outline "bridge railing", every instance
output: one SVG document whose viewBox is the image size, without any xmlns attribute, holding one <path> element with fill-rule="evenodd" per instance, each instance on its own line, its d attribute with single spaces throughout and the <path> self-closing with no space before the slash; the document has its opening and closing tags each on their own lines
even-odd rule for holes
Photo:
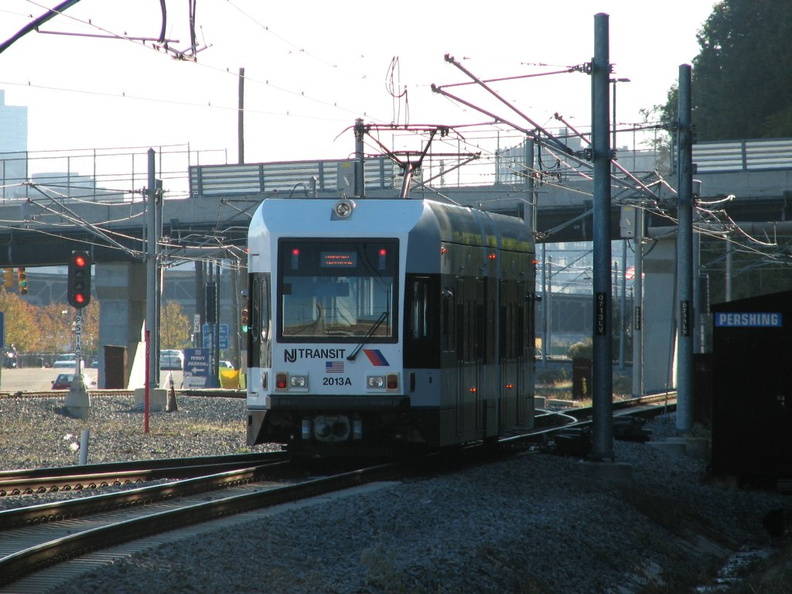
<svg viewBox="0 0 792 594">
<path fill-rule="evenodd" d="M 227 159 L 226 151 L 192 151 L 188 145 L 155 146 L 156 178 L 162 180 L 166 199 L 245 195 L 298 194 L 310 195 L 314 192 L 354 193 L 354 160 L 319 160 L 244 164 L 215 164 Z M 143 200 L 142 191 L 148 183 L 148 148 L 129 148 L 0 153 L 0 202 L 33 199 L 66 199 L 109 202 Z M 414 184 L 424 180 L 433 188 L 513 185 L 518 188 L 525 183 L 527 170 L 522 146 L 515 143 L 514 148 L 491 152 L 459 168 L 453 159 L 427 158 L 423 168 L 415 177 Z M 711 173 L 792 169 L 792 139 L 750 139 L 727 142 L 701 142 L 693 145 L 693 160 L 699 173 Z M 385 155 L 367 159 L 364 173 L 366 189 L 399 190 L 403 180 L 401 168 Z M 657 154 L 653 151 L 618 151 L 619 163 L 631 172 L 652 171 L 656 165 Z M 580 176 L 570 165 L 554 161 L 534 174 L 540 180 L 564 186 Z"/>
<path fill-rule="evenodd" d="M 38 151 L 0 152 L 0 202 L 23 200 L 64 199 L 97 202 L 139 201 L 143 199 L 142 191 L 148 184 L 148 147 L 124 147 L 105 149 L 86 149 L 55 151 Z M 218 160 L 217 152 L 224 160 L 226 151 L 192 151 L 188 145 L 153 146 L 155 154 L 155 174 L 157 179 L 162 180 L 166 198 L 187 198 L 189 189 L 189 167 L 203 160 Z"/>
<path fill-rule="evenodd" d="M 719 173 L 745 171 L 780 170 L 792 169 L 792 139 L 752 139 L 735 141 L 713 142 L 702 142 L 693 145 L 693 160 L 696 165 L 697 173 Z"/>
<path fill-rule="evenodd" d="M 305 194 L 312 195 L 317 191 L 334 191 L 352 195 L 354 190 L 355 161 L 350 160 L 318 160 L 306 161 L 242 164 L 236 165 L 195 165 L 190 167 L 190 198 L 207 197 L 283 193 L 301 195 Z M 364 182 L 367 189 L 394 189 L 400 183 L 400 169 L 387 157 L 382 156 L 365 161 Z"/>
</svg>

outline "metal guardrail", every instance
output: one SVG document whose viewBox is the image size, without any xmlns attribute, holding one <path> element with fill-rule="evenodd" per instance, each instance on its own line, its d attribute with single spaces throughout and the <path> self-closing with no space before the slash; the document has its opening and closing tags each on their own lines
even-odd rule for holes
<svg viewBox="0 0 792 594">
<path fill-rule="evenodd" d="M 190 198 L 281 193 L 314 195 L 318 191 L 334 191 L 351 195 L 354 189 L 355 162 L 351 160 L 323 160 L 319 161 L 307 161 L 229 165 L 199 165 L 190 167 Z M 394 189 L 401 174 L 392 160 L 383 156 L 365 161 L 364 180 L 366 189 Z"/>
<path fill-rule="evenodd" d="M 704 142 L 693 145 L 693 161 L 696 166 L 696 173 L 720 173 L 754 171 L 787 170 L 792 169 L 792 139 L 753 139 L 746 140 L 723 142 Z"/>
<path fill-rule="evenodd" d="M 0 152 L 0 202 L 21 200 L 72 199 L 95 202 L 142 200 L 142 190 L 148 182 L 147 148 L 120 148 L 67 151 L 22 152 Z M 199 164 L 206 156 L 219 151 L 193 151 L 187 146 L 176 145 L 156 148 L 157 179 L 162 180 L 166 198 L 266 195 L 277 193 L 313 195 L 317 192 L 353 193 L 355 161 L 346 159 L 243 164 Z M 752 139 L 724 142 L 701 142 L 693 145 L 693 158 L 698 174 L 758 171 L 792 170 L 792 138 L 778 139 Z M 414 181 L 431 178 L 433 187 L 470 187 L 501 184 L 522 185 L 525 179 L 522 148 L 497 151 L 494 157 L 481 159 L 462 168 L 443 172 L 446 165 L 441 158 L 436 162 L 429 159 Z M 402 170 L 385 155 L 366 160 L 364 174 L 366 190 L 398 190 L 402 185 Z M 634 151 L 621 153 L 620 162 L 634 172 L 638 169 L 651 171 L 657 158 L 656 151 Z M 568 165 L 557 163 L 552 170 L 540 173 L 563 185 L 578 177 Z"/>
</svg>

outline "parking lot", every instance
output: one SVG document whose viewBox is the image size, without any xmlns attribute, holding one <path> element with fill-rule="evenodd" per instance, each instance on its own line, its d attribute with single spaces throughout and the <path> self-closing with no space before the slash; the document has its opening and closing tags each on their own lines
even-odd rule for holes
<svg viewBox="0 0 792 594">
<path fill-rule="evenodd" d="M 50 390 L 53 382 L 60 373 L 73 373 L 72 369 L 56 368 L 28 368 L 14 369 L 3 368 L 0 377 L 0 391 L 5 392 L 30 391 L 36 392 Z M 83 369 L 87 387 L 92 388 L 91 384 L 97 380 L 98 370 L 94 368 Z M 181 371 L 174 372 L 174 379 L 175 387 L 180 387 L 181 381 Z M 164 382 L 167 378 L 168 371 L 160 373 Z"/>
</svg>

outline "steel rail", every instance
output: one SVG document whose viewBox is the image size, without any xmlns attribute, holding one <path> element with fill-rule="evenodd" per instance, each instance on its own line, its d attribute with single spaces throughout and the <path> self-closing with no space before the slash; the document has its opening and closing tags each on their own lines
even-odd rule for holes
<svg viewBox="0 0 792 594">
<path fill-rule="evenodd" d="M 234 495 L 221 499 L 181 507 L 78 532 L 21 550 L 0 559 L 0 585 L 6 585 L 45 567 L 91 551 L 194 524 L 205 522 L 221 517 L 350 488 L 372 482 L 395 478 L 401 471 L 396 464 L 388 463 L 322 478 L 315 479 L 258 492 Z"/>
<path fill-rule="evenodd" d="M 144 460 L 62 467 L 0 471 L 0 496 L 53 492 L 94 488 L 101 486 L 123 485 L 166 478 L 179 478 L 192 477 L 287 459 L 286 452 L 264 452 L 252 454 L 235 454 L 223 456 L 214 456 Z"/>
</svg>

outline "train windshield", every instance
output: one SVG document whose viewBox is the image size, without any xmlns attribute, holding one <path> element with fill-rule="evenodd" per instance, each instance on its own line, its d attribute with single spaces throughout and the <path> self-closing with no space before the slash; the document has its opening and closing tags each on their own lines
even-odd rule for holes
<svg viewBox="0 0 792 594">
<path fill-rule="evenodd" d="M 368 342 L 391 342 L 397 339 L 397 315 L 398 241 L 367 238 L 354 240 L 334 240 L 282 239 L 279 244 L 279 279 L 280 311 L 278 329 L 280 339 L 284 341 L 359 342 L 362 337 Z"/>
</svg>

